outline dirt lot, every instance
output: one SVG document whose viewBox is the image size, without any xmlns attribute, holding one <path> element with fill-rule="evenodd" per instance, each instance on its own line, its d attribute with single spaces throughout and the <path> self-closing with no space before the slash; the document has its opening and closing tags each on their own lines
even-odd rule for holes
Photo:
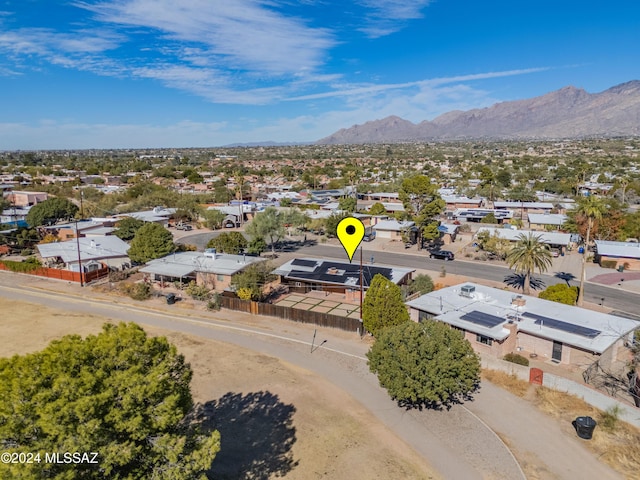
<svg viewBox="0 0 640 480">
<path fill-rule="evenodd" d="M 191 364 L 194 371 L 192 390 L 196 401 L 222 435 L 222 448 L 211 470 L 216 478 L 243 478 L 266 479 L 284 476 L 289 479 L 424 479 L 437 477 L 425 462 L 383 425 L 371 418 L 356 400 L 320 377 L 274 358 L 223 343 L 156 329 L 146 328 L 151 335 L 166 335 Z M 0 356 L 9 356 L 39 350 L 52 340 L 71 333 L 83 335 L 99 332 L 104 318 L 43 308 L 38 305 L 0 300 L 0 309 L 3 313 L 0 323 L 5 341 L 0 344 Z"/>
</svg>

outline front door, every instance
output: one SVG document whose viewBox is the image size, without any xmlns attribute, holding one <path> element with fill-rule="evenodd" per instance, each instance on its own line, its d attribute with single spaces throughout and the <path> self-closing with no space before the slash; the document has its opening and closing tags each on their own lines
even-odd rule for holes
<svg viewBox="0 0 640 480">
<path fill-rule="evenodd" d="M 559 363 L 561 361 L 562 353 L 562 343 L 557 341 L 553 341 L 552 358 L 552 360 Z"/>
</svg>

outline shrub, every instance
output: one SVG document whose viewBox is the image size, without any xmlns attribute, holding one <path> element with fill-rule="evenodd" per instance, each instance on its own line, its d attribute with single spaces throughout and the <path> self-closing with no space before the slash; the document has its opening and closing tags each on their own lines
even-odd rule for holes
<svg viewBox="0 0 640 480">
<path fill-rule="evenodd" d="M 600 262 L 600 266 L 603 268 L 608 268 L 615 269 L 617 266 L 617 261 L 615 260 L 601 260 Z"/>
<path fill-rule="evenodd" d="M 4 265 L 8 269 L 13 272 L 20 273 L 26 273 L 31 272 L 41 267 L 40 262 L 34 257 L 28 257 L 25 261 L 21 262 L 6 260 L 0 261 L 0 263 Z"/>
<path fill-rule="evenodd" d="M 221 305 L 220 296 L 218 293 L 214 293 L 209 300 L 206 307 L 209 310 L 214 310 L 216 311 L 221 309 Z"/>
<path fill-rule="evenodd" d="M 621 409 L 619 405 L 613 405 L 605 411 L 601 413 L 600 418 L 600 425 L 606 430 L 610 432 L 614 430 L 619 420 Z"/>
<path fill-rule="evenodd" d="M 529 359 L 526 358 L 521 355 L 514 353 L 507 353 L 503 358 L 503 360 L 513 363 L 525 366 L 529 366 Z"/>
<path fill-rule="evenodd" d="M 144 283 L 124 283 L 120 284 L 120 291 L 135 300 L 142 301 L 147 299 L 151 297 L 152 291 L 150 284 Z"/>
<path fill-rule="evenodd" d="M 29 256 L 33 254 L 34 253 L 32 249 L 27 249 L 29 248 L 21 250 L 20 255 L 23 256 Z"/>
<path fill-rule="evenodd" d="M 578 295 L 578 286 L 569 286 L 565 284 L 557 284 L 548 287 L 539 294 L 539 298 L 569 305 L 575 305 Z"/>
<path fill-rule="evenodd" d="M 210 298 L 211 292 L 206 286 L 202 285 L 197 285 L 196 281 L 191 281 L 185 289 L 185 292 L 195 300 L 206 300 Z"/>
</svg>

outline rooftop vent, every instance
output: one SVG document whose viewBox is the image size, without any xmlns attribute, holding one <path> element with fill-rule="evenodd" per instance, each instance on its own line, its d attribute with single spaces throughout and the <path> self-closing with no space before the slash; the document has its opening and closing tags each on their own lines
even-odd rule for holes
<svg viewBox="0 0 640 480">
<path fill-rule="evenodd" d="M 468 298 L 472 298 L 472 295 L 475 291 L 475 286 L 469 285 L 465 285 L 461 287 L 460 292 L 460 296 L 466 297 Z"/>
<path fill-rule="evenodd" d="M 217 253 L 215 248 L 209 248 L 205 250 L 204 255 L 205 257 L 210 258 L 215 260 L 216 258 L 216 253 Z"/>
<path fill-rule="evenodd" d="M 511 303 L 513 306 L 520 307 L 524 307 L 526 303 L 526 299 L 521 295 L 519 295 L 514 297 L 513 296 Z"/>
</svg>

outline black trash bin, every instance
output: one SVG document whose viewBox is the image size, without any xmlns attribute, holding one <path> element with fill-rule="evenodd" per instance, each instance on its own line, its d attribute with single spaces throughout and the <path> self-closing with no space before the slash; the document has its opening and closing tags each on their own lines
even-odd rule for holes
<svg viewBox="0 0 640 480">
<path fill-rule="evenodd" d="M 171 305 L 175 304 L 176 299 L 176 295 L 172 293 L 170 293 L 166 295 L 166 300 L 167 304 Z"/>
<path fill-rule="evenodd" d="M 579 437 L 585 439 L 591 439 L 595 428 L 597 423 L 593 418 L 588 416 L 582 417 L 577 417 L 575 421 L 575 425 L 576 431 Z"/>
</svg>

